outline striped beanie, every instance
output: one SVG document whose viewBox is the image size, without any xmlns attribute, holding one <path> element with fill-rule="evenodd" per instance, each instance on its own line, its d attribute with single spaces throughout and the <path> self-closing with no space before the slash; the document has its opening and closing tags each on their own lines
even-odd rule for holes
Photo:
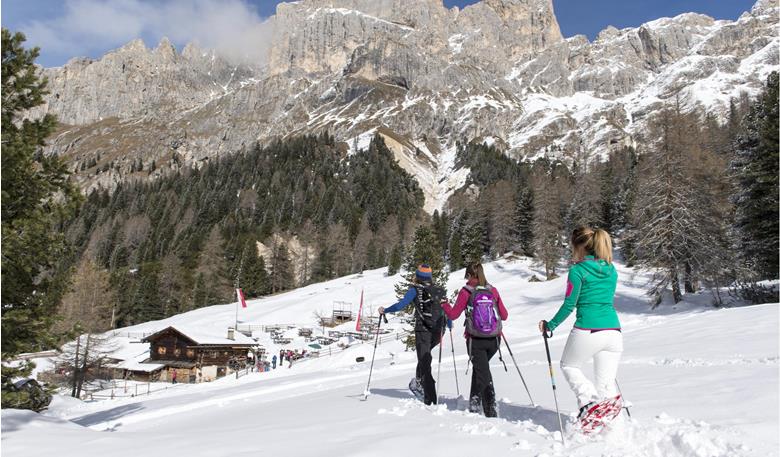
<svg viewBox="0 0 780 457">
<path fill-rule="evenodd" d="M 426 264 L 423 264 L 417 267 L 416 276 L 419 280 L 426 281 L 432 281 L 432 270 L 430 266 Z"/>
</svg>

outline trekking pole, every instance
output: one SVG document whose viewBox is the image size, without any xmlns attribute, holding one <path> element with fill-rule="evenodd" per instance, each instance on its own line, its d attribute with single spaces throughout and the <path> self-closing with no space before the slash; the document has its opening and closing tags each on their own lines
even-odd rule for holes
<svg viewBox="0 0 780 457">
<path fill-rule="evenodd" d="M 460 397 L 459 387 L 458 382 L 457 368 L 456 364 L 454 346 L 454 342 L 452 333 L 452 329 L 450 328 L 449 330 L 451 342 L 451 346 L 453 363 L 454 371 L 455 375 L 456 389 L 458 397 Z"/>
<path fill-rule="evenodd" d="M 364 402 L 368 397 L 370 393 L 369 388 L 372 374 L 375 355 L 379 337 L 382 320 L 386 323 L 388 322 L 386 317 L 384 313 L 382 313 L 377 325 L 377 332 L 371 362 L 369 376 L 366 388 L 364 392 Z"/>
<path fill-rule="evenodd" d="M 501 335 L 508 350 L 511 358 L 514 364 L 523 384 L 531 402 L 532 406 L 536 406 L 536 404 L 533 400 L 528 387 L 520 370 L 515 358 L 506 338 L 502 333 Z M 499 346 L 500 349 L 500 343 Z"/>
<path fill-rule="evenodd" d="M 625 405 L 625 398 L 623 395 L 616 377 L 615 382 L 616 386 L 621 397 Z M 624 408 L 629 418 L 631 418 L 630 409 L 629 407 L 624 406 Z"/>
<path fill-rule="evenodd" d="M 562 421 L 558 405 L 557 399 L 556 386 L 554 377 L 554 373 L 551 361 L 549 346 L 547 340 L 553 336 L 553 332 L 548 329 L 548 325 L 547 321 L 543 321 L 543 334 L 546 352 L 548 363 L 552 386 L 557 414 L 558 414 L 559 424 L 561 435 L 561 442 L 565 445 Z"/>
<path fill-rule="evenodd" d="M 438 360 L 437 373 L 436 382 L 437 400 L 437 404 L 439 404 L 440 390 L 439 382 L 440 378 L 441 360 L 442 356 L 443 338 L 444 331 L 440 335 Z"/>
</svg>

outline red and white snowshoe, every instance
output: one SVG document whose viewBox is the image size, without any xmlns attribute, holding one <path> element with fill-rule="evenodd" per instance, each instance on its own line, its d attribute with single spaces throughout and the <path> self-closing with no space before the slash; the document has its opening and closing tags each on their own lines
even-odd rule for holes
<svg viewBox="0 0 780 457">
<path fill-rule="evenodd" d="M 579 424 L 579 430 L 585 435 L 592 435 L 600 432 L 621 413 L 623 406 L 623 401 L 621 395 L 614 396 L 616 397 L 606 399 L 592 405 L 588 406 L 586 411 L 578 418 Z"/>
</svg>

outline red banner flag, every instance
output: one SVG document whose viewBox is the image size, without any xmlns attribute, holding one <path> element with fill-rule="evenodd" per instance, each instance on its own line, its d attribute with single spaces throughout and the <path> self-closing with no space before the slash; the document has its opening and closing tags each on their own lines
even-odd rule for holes
<svg viewBox="0 0 780 457">
<path fill-rule="evenodd" d="M 360 332 L 360 322 L 362 313 L 363 301 L 363 290 L 361 290 L 361 294 L 359 310 L 357 318 L 356 327 L 356 332 Z"/>
<path fill-rule="evenodd" d="M 242 306 L 242 308 L 246 308 L 247 306 L 242 290 L 239 288 L 236 289 L 238 300 L 240 302 Z"/>
</svg>

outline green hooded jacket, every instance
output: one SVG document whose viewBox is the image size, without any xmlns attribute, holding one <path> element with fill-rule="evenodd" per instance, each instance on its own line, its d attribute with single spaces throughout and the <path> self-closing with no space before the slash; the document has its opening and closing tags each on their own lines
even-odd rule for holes
<svg viewBox="0 0 780 457">
<path fill-rule="evenodd" d="M 593 255 L 588 255 L 580 262 L 573 264 L 569 271 L 566 294 L 563 304 L 555 315 L 548 323 L 548 329 L 553 330 L 563 322 L 576 307 L 576 318 L 575 327 L 586 329 L 617 329 L 621 327 L 617 314 L 614 308 L 614 296 L 617 284 L 617 272 L 613 264 L 601 259 L 596 259 Z"/>
</svg>

